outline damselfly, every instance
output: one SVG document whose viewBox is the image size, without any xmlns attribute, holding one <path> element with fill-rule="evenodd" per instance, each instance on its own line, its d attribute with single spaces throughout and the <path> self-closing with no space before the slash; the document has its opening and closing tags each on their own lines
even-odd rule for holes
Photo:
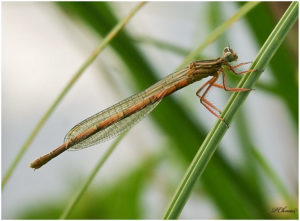
<svg viewBox="0 0 300 221">
<path fill-rule="evenodd" d="M 221 88 L 227 91 L 239 92 L 251 90 L 244 88 L 231 88 L 226 85 L 226 77 L 224 69 L 227 68 L 237 75 L 245 74 L 254 70 L 250 70 L 239 73 L 235 71 L 236 68 L 247 63 L 242 63 L 232 67 L 229 62 L 235 61 L 239 58 L 234 51 L 227 46 L 223 51 L 223 55 L 216 59 L 195 61 L 191 63 L 185 68 L 169 75 L 147 89 L 120 102 L 90 117 L 78 124 L 69 131 L 66 136 L 63 144 L 51 152 L 33 161 L 29 166 L 35 169 L 39 168 L 58 155 L 69 149 L 76 150 L 85 148 L 100 142 L 105 141 L 121 133 L 130 128 L 153 110 L 163 98 L 184 87 L 209 76 L 213 77 L 205 83 L 195 94 L 199 97 L 202 105 L 209 111 L 228 126 L 224 119 L 220 116 L 221 112 L 219 109 L 206 99 L 207 92 L 213 87 Z M 223 84 L 216 83 L 220 75 L 222 75 Z M 204 90 L 202 94 L 199 93 Z"/>
</svg>

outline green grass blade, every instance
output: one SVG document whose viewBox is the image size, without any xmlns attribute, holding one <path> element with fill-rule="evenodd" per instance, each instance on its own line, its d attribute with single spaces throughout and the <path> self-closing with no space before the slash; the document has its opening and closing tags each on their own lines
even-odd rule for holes
<svg viewBox="0 0 300 221">
<path fill-rule="evenodd" d="M 295 61 L 296 57 L 287 47 L 288 44 L 282 44 L 273 58 L 269 65 L 272 72 L 272 83 L 269 83 L 268 87 L 271 91 L 273 96 L 274 94 L 280 97 L 290 113 L 290 118 L 295 127 L 294 130 L 296 135 L 298 130 L 298 65 Z M 270 11 L 270 5 L 273 3 L 265 3 L 259 5 L 252 11 L 245 16 L 245 18 L 249 25 L 259 45 L 262 45 L 275 25 L 274 22 L 274 15 Z M 256 16 L 259 14 L 265 14 L 264 20 L 260 18 L 262 17 Z M 298 32 L 293 33 L 294 37 L 298 39 Z M 298 44 L 295 41 L 294 45 Z"/>
<path fill-rule="evenodd" d="M 240 111 L 236 121 L 238 129 L 236 131 L 239 142 L 243 152 L 245 165 L 247 169 L 245 172 L 245 178 L 252 187 L 252 191 L 250 194 L 255 197 L 255 202 L 266 211 L 269 209 L 265 207 L 266 203 L 266 197 L 262 189 L 261 190 L 262 185 L 260 177 L 258 173 L 258 168 L 255 162 L 259 162 L 261 166 L 274 184 L 278 191 L 288 204 L 290 208 L 293 208 L 292 200 L 284 186 L 280 180 L 272 170 L 270 166 L 257 152 L 257 150 L 253 149 L 250 132 L 248 128 L 244 112 Z M 177 45 L 166 42 L 160 40 L 147 37 L 137 37 L 136 39 L 139 43 L 150 44 L 159 49 L 166 50 L 183 56 L 188 54 L 186 49 L 181 48 Z M 209 11 L 207 20 L 210 21 L 212 27 L 215 27 L 222 23 L 223 19 L 222 12 L 219 2 L 211 2 L 209 6 Z M 220 194 L 215 194 L 214 201 L 223 214 L 229 217 L 233 217 L 237 215 L 237 211 L 231 211 L 235 214 L 231 214 L 227 201 L 222 200 L 223 196 Z M 274 86 L 273 86 L 258 82 L 256 85 L 256 89 L 263 90 L 269 93 L 274 93 Z M 223 49 L 224 44 L 228 43 L 223 33 L 217 40 L 218 42 L 218 48 Z M 241 217 L 244 215 L 240 209 L 241 214 L 238 216 Z M 224 182 L 221 183 L 224 189 Z M 220 174 L 215 174 L 220 178 Z M 228 186 L 235 184 L 231 183 Z M 224 37 L 221 40 L 220 37 Z"/>
<path fill-rule="evenodd" d="M 109 43 L 123 28 L 129 21 L 133 16 L 146 2 L 141 2 L 121 21 L 114 27 L 111 31 L 103 40 L 99 46 L 95 49 L 87 60 L 83 64 L 68 83 L 66 86 L 53 103 L 47 111 L 40 120 L 24 144 L 19 151 L 9 168 L 4 177 L 2 181 L 2 189 L 3 189 L 14 170 L 20 161 L 25 152 L 36 136 L 41 128 L 49 117 L 60 102 L 66 94 L 78 79 L 86 69 L 97 57 Z"/>
<path fill-rule="evenodd" d="M 257 217 L 271 217 L 266 212 L 266 210 L 258 205 L 255 195 L 251 194 L 251 189 L 239 171 L 233 169 L 228 161 L 218 152 L 215 155 L 210 167 L 207 168 L 207 173 L 203 174 L 202 184 L 208 191 L 208 195 L 214 200 L 222 198 L 224 199 L 233 198 L 237 200 L 232 200 L 230 204 L 228 202 L 226 209 L 221 210 L 223 216 L 230 218 L 238 218 L 246 216 L 250 218 Z M 195 148 L 204 140 L 206 132 L 201 128 L 201 124 L 196 124 L 184 107 L 171 97 L 169 97 L 162 102 L 151 115 L 157 124 L 174 142 L 174 150 L 178 152 L 184 158 L 185 162 L 190 162 L 195 154 Z M 143 90 L 158 81 L 157 76 L 150 63 L 140 51 L 134 43 L 135 43 L 125 29 L 110 45 L 130 71 L 131 77 L 135 79 L 138 91 Z M 78 2 L 59 2 L 58 5 L 66 12 L 70 15 L 78 17 L 89 25 L 97 33 L 101 36 L 105 36 L 107 32 L 118 20 L 110 8 L 108 3 L 102 2 L 86 2 L 82 3 Z M 216 180 L 220 183 L 226 182 L 231 184 L 223 188 L 223 191 L 219 191 L 219 187 L 213 184 Z M 218 176 L 214 178 L 211 174 L 217 174 L 222 174 L 222 179 Z M 249 204 L 256 209 L 249 211 Z M 237 206 L 241 208 L 236 212 Z M 171 121 L 168 119 L 177 119 Z"/>
<path fill-rule="evenodd" d="M 264 158 L 259 152 L 257 149 L 258 148 L 251 148 L 251 151 L 255 158 L 256 159 L 263 170 L 267 175 L 277 189 L 280 194 L 287 204 L 289 208 L 295 208 L 296 206 L 294 202 L 296 201 L 290 195 L 282 182 L 275 172 L 270 166 Z"/>
<path fill-rule="evenodd" d="M 185 55 L 189 54 L 190 50 L 184 48 L 174 44 L 164 41 L 150 37 L 142 36 L 138 37 L 136 37 L 133 39 L 137 42 L 141 44 L 148 44 L 153 46 L 161 50 L 166 50 L 172 53 L 177 54 L 181 56 L 187 56 Z"/>
<path fill-rule="evenodd" d="M 111 154 L 116 147 L 125 135 L 127 133 L 123 133 L 122 135 L 117 138 L 116 139 L 106 152 L 101 158 L 84 183 L 77 193 L 67 206 L 63 212 L 60 218 L 61 219 L 67 219 L 77 204 L 80 200 L 95 177 L 98 172 L 101 168 L 107 159 Z"/>
<path fill-rule="evenodd" d="M 246 219 L 261 218 L 269 218 L 270 216 L 267 212 L 268 210 L 265 193 L 262 189 L 261 180 L 257 169 L 256 162 L 253 158 L 253 155 L 249 153 L 252 146 L 248 146 L 251 142 L 250 136 L 251 132 L 247 128 L 248 124 L 244 121 L 242 121 L 242 116 L 245 114 L 242 108 L 236 121 L 237 130 L 235 130 L 237 140 L 239 144 L 241 153 L 244 160 L 242 159 L 243 165 L 248 165 L 243 169 L 239 168 L 238 171 L 241 171 L 240 175 L 242 176 L 239 180 L 243 181 L 237 185 L 230 180 L 237 180 L 233 175 L 227 182 L 222 182 L 222 189 L 219 190 L 220 194 L 215 194 L 214 202 L 220 211 L 224 214 L 224 218 L 242 218 Z M 216 27 L 224 22 L 224 17 L 223 4 L 219 2 L 210 2 L 207 14 L 208 23 L 211 28 Z M 228 44 L 229 40 L 226 32 L 219 37 L 216 42 L 219 51 L 223 51 L 224 45 Z M 227 81 L 229 85 L 235 85 L 238 83 L 236 77 L 232 75 L 227 75 Z M 227 197 L 223 192 L 224 185 L 227 185 L 226 192 L 231 188 L 233 193 L 231 197 Z M 240 186 L 248 186 L 247 190 L 244 195 L 240 194 Z M 220 172 L 216 172 L 212 177 L 223 177 L 225 175 Z M 233 209 L 237 205 L 245 205 L 240 207 L 239 210 Z M 226 100 L 228 100 L 230 94 L 226 94 Z M 218 184 L 214 186 L 218 190 Z M 215 182 L 213 178 L 210 183 Z M 205 187 L 206 191 L 211 185 L 209 187 Z M 209 165 L 205 170 L 209 169 Z M 226 201 L 230 198 L 230 202 Z"/>
<path fill-rule="evenodd" d="M 218 37 L 222 34 L 234 23 L 250 11 L 258 4 L 260 3 L 258 2 L 249 2 L 244 5 L 231 17 L 223 23 L 212 32 L 211 33 L 202 44 L 197 47 L 193 52 L 186 57 L 182 63 L 178 68 L 179 69 L 183 68 L 187 63 L 192 61 L 199 53 L 201 51 L 208 45 L 215 41 Z"/>
<path fill-rule="evenodd" d="M 145 189 L 155 173 L 157 166 L 162 159 L 160 155 L 150 155 L 144 157 L 141 163 L 128 170 L 116 177 L 116 179 L 103 181 L 93 183 L 84 194 L 80 201 L 76 206 L 72 213 L 68 216 L 67 220 L 97 220 L 126 219 L 135 220 L 142 219 L 145 207 L 141 203 L 141 194 Z M 36 219 L 40 220 L 59 219 L 66 202 L 66 198 L 70 198 L 70 194 L 76 193 L 78 190 L 76 182 L 71 180 L 68 186 L 68 190 L 61 194 L 53 200 L 50 196 L 38 203 L 28 203 L 28 206 L 21 212 L 19 212 L 16 218 L 24 220 L 32 220 Z M 98 177 L 101 174 L 97 174 Z"/>
<path fill-rule="evenodd" d="M 203 172 L 214 153 L 218 145 L 228 128 L 226 126 L 222 121 L 218 121 L 207 136 L 190 165 L 177 189 L 163 218 L 166 219 L 173 219 L 178 218 L 187 201 L 193 187 L 195 183 Z M 293 2 L 282 17 L 260 50 L 250 69 L 256 69 L 260 71 L 255 71 L 248 75 L 242 78 L 238 86 L 242 88 L 251 88 L 262 72 L 266 67 L 270 60 L 274 55 L 289 31 L 295 23 L 298 17 L 298 2 Z M 230 123 L 232 121 L 233 117 L 248 95 L 250 93 L 234 93 L 230 98 L 226 106 L 222 115 L 226 122 Z"/>
</svg>

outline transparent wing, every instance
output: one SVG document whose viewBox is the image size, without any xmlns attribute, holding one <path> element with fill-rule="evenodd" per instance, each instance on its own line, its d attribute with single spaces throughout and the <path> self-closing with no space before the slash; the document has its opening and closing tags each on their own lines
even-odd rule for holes
<svg viewBox="0 0 300 221">
<path fill-rule="evenodd" d="M 97 124 L 109 118 L 114 115 L 119 113 L 150 97 L 154 94 L 159 92 L 163 90 L 184 77 L 187 69 L 183 69 L 182 71 L 176 72 L 166 77 L 144 91 L 130 97 L 100 112 L 88 118 L 75 126 L 69 131 L 65 137 L 64 142 L 66 142 L 70 140 L 79 134 L 83 132 Z M 125 118 L 124 118 L 92 135 L 86 139 L 72 146 L 69 150 L 76 150 L 85 148 L 93 145 L 97 143 L 103 142 L 116 136 L 129 129 L 146 116 L 158 105 L 161 100 L 157 100 L 156 102 L 148 105 L 144 108 Z"/>
<path fill-rule="evenodd" d="M 72 150 L 76 150 L 85 148 L 93 145 L 98 143 L 106 141 L 122 133 L 129 129 L 137 123 L 146 116 L 159 104 L 160 100 L 159 101 L 153 104 L 149 105 L 140 111 L 137 112 L 133 114 L 128 117 L 121 120 L 111 125 L 104 129 L 89 137 L 83 141 L 76 144 L 69 149 Z M 79 126 L 77 125 L 67 134 L 65 138 L 65 142 L 67 141 L 78 134 Z"/>
</svg>

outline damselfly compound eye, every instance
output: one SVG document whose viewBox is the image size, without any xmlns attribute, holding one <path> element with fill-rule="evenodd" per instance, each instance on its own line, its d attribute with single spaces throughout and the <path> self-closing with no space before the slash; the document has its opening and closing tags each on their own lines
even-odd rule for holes
<svg viewBox="0 0 300 221">
<path fill-rule="evenodd" d="M 221 67 L 225 65 L 232 70 L 244 64 L 237 65 L 232 67 L 228 63 L 237 59 L 236 53 L 229 47 L 223 49 L 223 54 L 220 58 L 196 61 L 192 62 L 189 66 L 167 76 L 147 89 L 120 102 L 90 117 L 78 124 L 69 131 L 65 138 L 64 143 L 54 150 L 38 158 L 31 163 L 30 167 L 37 169 L 67 150 L 77 150 L 85 148 L 107 140 L 124 132 L 150 113 L 160 102 L 165 97 L 176 91 L 204 78 L 211 76 L 212 78 L 205 83 L 195 94 L 200 98 L 200 103 L 210 112 L 220 120 L 224 122 L 228 128 L 228 125 L 220 115 L 221 111 L 204 97 L 213 86 L 229 91 L 237 92 L 248 91 L 250 89 L 240 88 L 230 88 L 226 86 L 224 67 Z M 223 84 L 215 84 L 218 78 L 221 73 L 223 73 Z M 253 70 L 249 70 L 241 73 L 248 73 Z M 200 94 L 203 89 L 204 93 Z"/>
<path fill-rule="evenodd" d="M 231 62 L 237 60 L 238 57 L 234 51 L 228 47 L 225 47 L 223 51 L 223 56 L 225 61 L 227 62 Z"/>
</svg>

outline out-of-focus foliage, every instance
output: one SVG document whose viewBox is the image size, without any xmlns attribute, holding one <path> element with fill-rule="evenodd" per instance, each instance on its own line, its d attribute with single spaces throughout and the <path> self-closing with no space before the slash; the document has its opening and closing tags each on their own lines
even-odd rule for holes
<svg viewBox="0 0 300 221">
<path fill-rule="evenodd" d="M 112 183 L 103 183 L 95 185 L 88 191 L 80 201 L 72 214 L 69 218 L 72 219 L 139 219 L 143 217 L 142 212 L 143 212 L 142 201 L 142 192 L 145 188 L 145 184 L 151 177 L 152 172 L 155 170 L 155 166 L 158 162 L 157 159 L 151 158 L 142 163 L 138 168 L 128 172 L 129 173 L 117 179 Z M 23 219 L 58 219 L 61 215 L 62 211 L 67 204 L 64 200 L 72 198 L 71 196 L 63 195 L 61 201 L 50 202 L 46 202 L 37 207 L 34 206 L 27 210 L 20 218 Z M 70 193 L 71 194 L 77 191 L 73 189 Z"/>
<path fill-rule="evenodd" d="M 255 145 L 252 141 L 251 132 L 247 126 L 245 116 L 241 113 L 238 122 L 238 134 L 245 158 L 245 168 L 235 169 L 218 151 L 214 156 L 202 176 L 198 186 L 203 185 L 205 191 L 215 205 L 219 212 L 218 216 L 225 219 L 253 219 L 258 218 L 262 219 L 275 218 L 269 213 L 268 201 L 261 187 L 262 180 L 257 171 L 257 166 L 250 150 Z M 147 175 L 154 165 L 153 163 L 144 163 L 136 170 L 131 172 L 127 177 L 116 180 L 115 184 L 108 186 L 101 186 L 96 190 L 88 191 L 70 218 L 77 219 L 134 219 L 143 218 L 141 206 L 140 195 L 145 183 L 148 179 Z M 190 162 L 206 133 L 201 126 L 192 121 L 182 106 L 171 97 L 164 100 L 151 115 L 153 119 L 163 132 L 172 139 L 173 147 L 186 163 Z M 297 128 L 298 116 L 298 88 L 296 75 L 298 66 L 291 58 L 284 44 L 271 62 L 271 67 L 275 80 L 273 85 L 266 85 L 259 83 L 258 87 L 281 98 L 289 112 L 291 117 Z M 111 47 L 130 72 L 139 90 L 143 90 L 158 80 L 153 68 L 139 49 L 138 44 L 125 30 L 112 41 Z M 102 2 L 58 2 L 58 6 L 72 18 L 82 21 L 101 37 L 105 36 L 117 22 L 117 17 L 111 8 L 110 3 Z M 245 17 L 252 30 L 256 42 L 261 46 L 276 24 L 271 11 L 267 3 L 262 3 Z M 54 202 L 46 203 L 27 211 L 19 218 L 34 219 L 54 219 L 59 217 L 65 205 L 66 195 Z M 220 22 L 220 3 L 211 3 L 211 29 L 215 28 Z M 171 122 L 167 119 L 176 119 Z M 170 48 L 169 44 L 164 48 Z M 186 50 L 180 49 L 181 53 Z"/>
<path fill-rule="evenodd" d="M 287 47 L 287 42 L 285 42 L 280 48 L 276 54 L 273 58 L 270 63 L 270 67 L 272 71 L 273 77 L 275 81 L 272 85 L 265 85 L 261 88 L 271 93 L 280 97 L 290 112 L 290 115 L 294 124 L 296 127 L 294 129 L 298 130 L 298 76 L 297 78 L 298 68 L 294 56 Z M 246 18 L 259 45 L 262 45 L 265 40 L 276 24 L 274 17 L 271 10 L 272 8 L 269 3 L 258 5 L 255 9 L 246 16 Z M 293 42 L 294 45 L 297 46 L 297 42 Z M 264 15 L 263 19 L 262 17 L 256 15 Z"/>
<path fill-rule="evenodd" d="M 225 217 L 233 217 L 238 218 L 247 217 L 251 219 L 252 215 L 248 216 L 249 201 L 255 209 L 257 213 L 252 217 L 266 217 L 265 214 L 266 209 L 262 205 L 258 205 L 256 200 L 251 200 L 252 194 L 249 195 L 250 191 L 248 186 L 243 177 L 239 172 L 234 170 L 226 160 L 217 152 L 214 156 L 202 178 L 202 183 L 206 186 L 209 193 L 217 202 L 222 202 L 222 199 L 226 199 L 231 198 L 231 201 L 226 203 L 226 209 L 223 210 Z M 185 159 L 189 162 L 195 154 L 196 149 L 204 138 L 205 134 L 199 125 L 195 124 L 180 105 L 173 99 L 169 97 L 162 102 L 151 115 L 157 123 L 174 141 L 175 147 Z M 136 82 L 137 87 L 141 90 L 154 83 L 159 79 L 155 77 L 154 70 L 150 67 L 149 63 L 134 44 L 129 35 L 124 31 L 112 41 L 112 47 L 130 71 Z M 115 17 L 108 4 L 104 2 L 98 3 L 93 2 L 87 3 L 75 3 L 65 2 L 58 5 L 71 16 L 79 17 L 91 27 L 101 36 L 105 36 L 108 32 L 117 22 L 117 18 Z M 222 191 L 219 191 L 219 187 L 215 183 L 225 183 L 227 182 L 234 183 L 233 185 L 224 186 Z M 240 194 L 236 194 L 236 186 L 239 187 Z M 221 172 L 222 176 L 214 176 L 214 174 Z M 239 205 L 240 209 L 235 211 L 236 205 Z M 170 121 L 167 119 L 176 119 L 176 121 Z M 247 202 L 243 198 L 250 198 Z M 235 180 L 230 178 L 235 175 Z M 245 183 L 241 186 L 239 183 Z"/>
</svg>

